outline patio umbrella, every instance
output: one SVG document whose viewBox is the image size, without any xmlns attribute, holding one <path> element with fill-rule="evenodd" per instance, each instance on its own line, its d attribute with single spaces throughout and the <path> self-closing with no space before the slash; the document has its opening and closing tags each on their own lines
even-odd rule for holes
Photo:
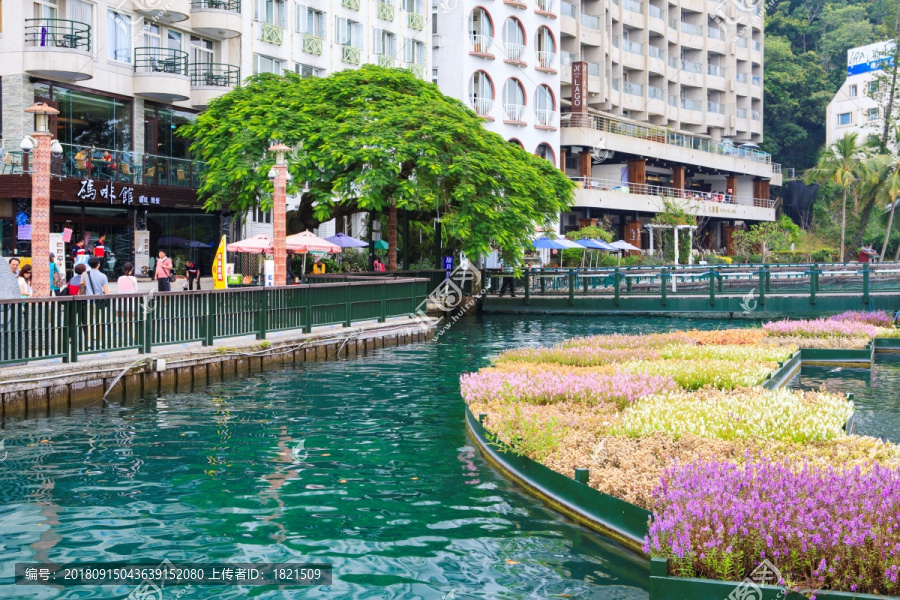
<svg viewBox="0 0 900 600">
<path fill-rule="evenodd" d="M 564 238 L 561 238 L 554 241 L 561 245 L 565 249 L 574 249 L 583 250 L 585 247 L 577 243 Z"/>
<path fill-rule="evenodd" d="M 304 231 L 287 237 L 285 241 L 288 251 L 300 254 L 305 254 L 309 252 L 338 253 L 342 252 L 342 248 L 331 242 L 319 237 L 308 231 Z M 305 270 L 306 260 L 301 260 L 301 283 L 305 275 Z"/>
<path fill-rule="evenodd" d="M 335 235 L 324 239 L 342 248 L 352 248 L 367 247 L 367 243 L 352 237 L 346 235 L 342 233 L 338 233 Z"/>
<path fill-rule="evenodd" d="M 541 237 L 533 241 L 532 244 L 535 249 L 565 249 L 569 247 L 560 243 L 559 244 L 559 240 L 552 240 L 547 237 Z"/>
<path fill-rule="evenodd" d="M 599 244 L 595 241 L 590 239 L 583 239 L 575 241 L 577 244 L 585 248 L 590 249 L 608 249 Z"/>
<path fill-rule="evenodd" d="M 599 249 L 616 252 L 620 250 L 609 243 L 603 240 L 597 239 L 593 241 L 597 244 Z"/>
<path fill-rule="evenodd" d="M 640 251 L 640 249 L 628 243 L 623 240 L 619 240 L 611 243 L 611 246 L 621 250 L 630 251 Z"/>
<path fill-rule="evenodd" d="M 234 252 L 259 253 L 265 252 L 271 254 L 273 251 L 273 242 L 266 234 L 259 234 L 250 238 L 231 243 L 226 246 L 227 251 Z"/>
<path fill-rule="evenodd" d="M 389 244 L 385 241 L 380 239 L 380 240 L 375 241 L 374 246 L 375 250 L 388 250 L 389 248 Z"/>
</svg>

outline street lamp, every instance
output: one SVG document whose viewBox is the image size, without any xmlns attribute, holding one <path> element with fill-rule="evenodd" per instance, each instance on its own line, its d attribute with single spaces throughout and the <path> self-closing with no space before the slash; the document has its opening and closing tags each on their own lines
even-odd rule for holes
<svg viewBox="0 0 900 600">
<path fill-rule="evenodd" d="M 32 256 L 33 288 L 35 296 L 50 296 L 50 280 L 49 255 L 50 249 L 49 232 L 51 154 L 58 155 L 62 154 L 62 148 L 49 131 L 49 117 L 60 114 L 58 110 L 41 102 L 37 102 L 24 111 L 34 115 L 34 133 L 23 140 L 20 147 L 24 152 L 33 152 L 31 160 L 32 194 L 31 212 L 32 224 L 31 252 Z"/>
<path fill-rule="evenodd" d="M 287 165 L 285 161 L 285 153 L 291 149 L 281 142 L 276 142 L 267 151 L 275 153 L 275 164 L 267 174 L 274 184 L 272 210 L 273 240 L 274 277 L 276 285 L 283 285 L 287 282 L 286 275 L 286 263 L 287 259 L 286 242 L 286 185 L 290 177 L 287 171 Z"/>
</svg>

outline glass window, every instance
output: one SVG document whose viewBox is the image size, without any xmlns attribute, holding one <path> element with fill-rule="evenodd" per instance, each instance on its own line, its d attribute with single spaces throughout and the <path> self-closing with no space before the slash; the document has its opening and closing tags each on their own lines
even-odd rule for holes
<svg viewBox="0 0 900 600">
<path fill-rule="evenodd" d="M 308 65 L 297 63 L 295 66 L 295 72 L 303 78 L 310 77 L 322 77 L 322 69 L 318 68 Z"/>
<path fill-rule="evenodd" d="M 483 36 L 490 39 L 493 35 L 493 25 L 488 14 L 483 8 L 477 7 L 471 12 L 469 19 L 469 30 L 473 41 L 477 41 L 477 36 Z"/>
<path fill-rule="evenodd" d="M 164 250 L 173 261 L 176 271 L 182 272 L 186 262 L 192 260 L 197 263 L 204 277 L 208 276 L 221 237 L 218 227 L 218 216 L 210 214 L 170 213 L 147 212 L 147 229 L 150 233 L 150 253 L 151 259 L 155 258 L 160 250 Z"/>
<path fill-rule="evenodd" d="M 410 38 L 404 38 L 403 59 L 406 63 L 412 64 L 425 65 L 425 48 L 423 43 Z"/>
<path fill-rule="evenodd" d="M 393 57 L 396 52 L 396 37 L 393 33 L 377 28 L 373 30 L 373 50 L 374 54 L 379 55 L 389 56 Z"/>
<path fill-rule="evenodd" d="M 536 155 L 549 161 L 552 163 L 555 163 L 554 154 L 552 149 L 549 145 L 545 143 L 541 143 L 536 150 Z"/>
<path fill-rule="evenodd" d="M 879 88 L 879 83 L 877 80 L 873 81 L 868 82 L 868 91 L 870 95 L 877 93 Z"/>
<path fill-rule="evenodd" d="M 422 14 L 421 0 L 402 0 L 402 9 L 407 12 L 419 14 Z"/>
<path fill-rule="evenodd" d="M 34 18 L 43 19 L 57 19 L 57 5 L 55 1 L 51 0 L 42 0 L 34 3 Z"/>
<path fill-rule="evenodd" d="M 296 30 L 301 33 L 324 39 L 325 35 L 324 25 L 325 13 L 321 11 L 301 5 L 297 5 Z"/>
<path fill-rule="evenodd" d="M 145 21 L 144 28 L 143 45 L 147 48 L 152 48 L 151 57 L 158 59 L 159 57 L 159 49 L 161 45 L 160 29 L 158 25 Z"/>
<path fill-rule="evenodd" d="M 149 154 L 184 159 L 190 158 L 189 147 L 192 140 L 176 135 L 178 128 L 192 121 L 197 117 L 195 113 L 168 106 L 157 105 L 147 102 L 144 109 L 145 135 L 145 152 Z"/>
<path fill-rule="evenodd" d="M 132 116 L 132 102 L 91 93 L 72 90 L 56 85 L 36 84 L 34 88 L 35 101 L 52 101 L 60 113 L 56 119 L 57 127 L 55 134 L 61 143 L 65 144 L 114 150 L 131 150 L 133 137 Z"/>
<path fill-rule="evenodd" d="M 493 99 L 494 94 L 492 84 L 487 74 L 482 71 L 476 71 L 470 80 L 469 89 L 470 95 L 474 98 Z"/>
<path fill-rule="evenodd" d="M 254 57 L 254 70 L 255 74 L 264 73 L 273 73 L 279 75 L 281 74 L 281 62 L 280 60 L 262 55 L 256 54 Z"/>
<path fill-rule="evenodd" d="M 556 49 L 555 46 L 555 42 L 551 33 L 547 27 L 542 26 L 538 29 L 536 39 L 536 50 L 539 52 L 555 53 Z"/>
<path fill-rule="evenodd" d="M 285 10 L 284 3 L 278 0 L 256 0 L 255 7 L 255 13 L 254 18 L 258 21 L 280 26 L 284 26 L 284 20 Z"/>
<path fill-rule="evenodd" d="M 541 111 L 555 111 L 555 105 L 553 95 L 549 87 L 542 84 L 537 87 L 535 98 L 535 109 Z"/>
<path fill-rule="evenodd" d="M 838 125 L 847 125 L 851 124 L 851 113 L 843 113 L 838 115 Z"/>
<path fill-rule="evenodd" d="M 131 63 L 131 39 L 132 35 L 131 22 L 131 18 L 127 15 L 125 15 L 109 9 L 107 23 L 107 54 L 109 59 L 129 63 Z"/>
<path fill-rule="evenodd" d="M 199 64 L 210 64 L 214 62 L 213 42 L 196 36 L 190 36 L 191 52 L 191 58 L 194 63 Z"/>
<path fill-rule="evenodd" d="M 69 12 L 69 17 L 71 20 L 86 24 L 92 27 L 92 31 L 95 26 L 94 21 L 94 6 L 92 3 L 81 0 L 71 0 L 68 2 Z"/>
<path fill-rule="evenodd" d="M 520 22 L 515 18 L 511 17 L 506 20 L 504 27 L 504 42 L 506 45 L 513 44 L 524 45 L 525 41 L 523 28 Z"/>
<path fill-rule="evenodd" d="M 180 32 L 170 29 L 167 32 L 167 48 L 175 50 L 181 50 L 182 46 L 182 35 Z"/>
<path fill-rule="evenodd" d="M 858 92 L 857 89 L 857 85 L 853 84 L 855 85 L 850 85 L 848 89 L 848 96 L 851 97 L 856 97 Z"/>
<path fill-rule="evenodd" d="M 338 17 L 336 20 L 336 42 L 340 45 L 347 45 L 356 48 L 363 48 L 363 31 L 362 24 L 348 19 Z"/>
<path fill-rule="evenodd" d="M 869 122 L 870 121 L 875 121 L 879 119 L 880 113 L 879 108 L 875 107 L 877 108 L 872 108 L 868 109 L 868 114 L 867 114 Z"/>
<path fill-rule="evenodd" d="M 503 97 L 504 104 L 511 105 L 521 106 L 525 104 L 524 91 L 518 80 L 511 78 L 506 81 L 504 86 Z"/>
</svg>

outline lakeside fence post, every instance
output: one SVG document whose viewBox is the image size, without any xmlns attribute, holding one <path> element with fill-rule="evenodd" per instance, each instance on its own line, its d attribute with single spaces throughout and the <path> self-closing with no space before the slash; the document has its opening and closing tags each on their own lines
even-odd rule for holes
<svg viewBox="0 0 900 600">
<path fill-rule="evenodd" d="M 77 309 L 76 311 L 77 302 L 73 300 L 67 303 L 66 324 L 66 336 L 68 345 L 66 355 L 64 362 L 77 362 L 77 350 L 78 332 L 76 319 Z"/>
<path fill-rule="evenodd" d="M 575 274 L 574 270 L 570 268 L 568 272 L 568 302 L 569 306 L 574 306 L 574 296 L 575 278 Z"/>
<path fill-rule="evenodd" d="M 765 283 L 766 291 L 767 293 L 771 293 L 771 274 L 770 267 L 766 264 L 765 269 L 766 274 Z"/>
<path fill-rule="evenodd" d="M 382 280 L 380 288 L 381 293 L 380 296 L 380 315 L 378 319 L 378 323 L 382 323 L 386 322 L 386 284 L 384 280 Z"/>
<path fill-rule="evenodd" d="M 530 305 L 531 297 L 531 278 L 530 269 L 526 269 L 524 272 L 524 282 L 525 286 L 524 293 L 524 305 Z"/>
<path fill-rule="evenodd" d="M 214 344 L 215 332 L 216 310 L 216 303 L 213 296 L 214 292 L 209 290 L 206 294 L 206 301 L 205 305 L 206 309 L 206 315 L 205 338 L 202 345 L 210 346 Z"/>
<path fill-rule="evenodd" d="M 268 291 L 264 288 L 258 292 L 259 296 L 258 326 L 257 339 L 262 340 L 266 338 L 268 314 Z"/>
<path fill-rule="evenodd" d="M 766 277 L 766 271 L 764 266 L 760 266 L 760 269 L 758 270 L 759 282 L 759 306 L 764 306 L 766 297 L 765 281 Z"/>
<path fill-rule="evenodd" d="M 817 274 L 818 266 L 817 264 L 813 264 L 809 272 L 810 276 L 810 303 L 814 305 L 816 302 Z"/>
<path fill-rule="evenodd" d="M 311 333 L 312 323 L 312 288 L 308 285 L 304 288 L 305 294 L 304 320 L 303 333 Z"/>
<path fill-rule="evenodd" d="M 667 301 L 667 287 L 666 280 L 668 275 L 666 267 L 662 267 L 659 275 L 661 284 L 661 305 L 666 307 Z"/>
<path fill-rule="evenodd" d="M 539 271 L 540 287 L 541 294 L 545 294 L 546 292 L 546 281 L 545 272 L 543 268 Z"/>
<path fill-rule="evenodd" d="M 619 268 L 616 268 L 613 275 L 614 281 L 614 302 L 615 306 L 620 306 L 620 282 L 621 274 Z"/>
<path fill-rule="evenodd" d="M 583 292 L 586 296 L 587 295 L 589 291 L 589 279 L 587 275 L 587 271 L 584 271 L 582 275 Z"/>
<path fill-rule="evenodd" d="M 709 273 L 709 300 L 710 306 L 715 306 L 715 270 L 710 266 Z"/>
<path fill-rule="evenodd" d="M 344 327 L 351 327 L 352 323 L 352 302 L 353 296 L 352 291 L 352 284 L 348 282 L 346 285 L 346 291 L 345 295 L 346 301 L 346 309 L 345 314 Z"/>
<path fill-rule="evenodd" d="M 714 270 L 716 271 L 717 279 L 717 290 L 719 294 L 723 294 L 723 278 L 720 272 L 720 270 L 718 267 Z"/>
<path fill-rule="evenodd" d="M 863 263 L 863 304 L 868 306 L 870 302 L 870 276 L 869 263 Z"/>
<path fill-rule="evenodd" d="M 152 350 L 153 325 L 153 312 L 148 307 L 144 306 L 142 308 L 142 348 L 141 353 L 149 354 Z"/>
</svg>

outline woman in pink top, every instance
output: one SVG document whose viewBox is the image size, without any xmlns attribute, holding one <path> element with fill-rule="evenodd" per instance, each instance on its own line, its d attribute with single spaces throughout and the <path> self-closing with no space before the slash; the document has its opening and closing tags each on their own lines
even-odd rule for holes
<svg viewBox="0 0 900 600">
<path fill-rule="evenodd" d="M 156 278 L 158 282 L 158 291 L 171 291 L 169 276 L 173 267 L 173 263 L 166 255 L 165 251 L 159 249 L 159 258 L 156 263 L 155 272 Z"/>
<path fill-rule="evenodd" d="M 134 266 L 129 262 L 124 265 L 123 269 L 124 273 L 117 281 L 118 292 L 125 294 L 137 293 L 138 290 L 137 285 L 137 281 L 133 274 Z"/>
</svg>

